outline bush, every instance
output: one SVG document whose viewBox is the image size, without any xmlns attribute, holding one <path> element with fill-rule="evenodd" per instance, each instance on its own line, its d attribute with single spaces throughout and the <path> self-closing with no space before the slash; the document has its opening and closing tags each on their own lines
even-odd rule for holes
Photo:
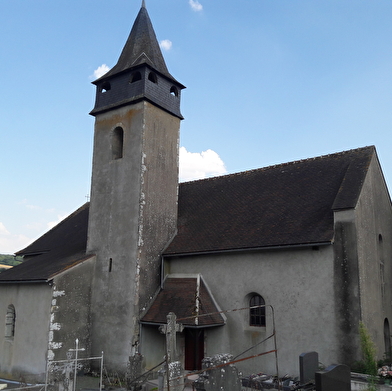
<svg viewBox="0 0 392 391">
<path fill-rule="evenodd" d="M 377 374 L 377 367 L 376 350 L 375 346 L 367 329 L 363 322 L 360 322 L 359 327 L 359 331 L 361 348 L 363 357 L 364 373 L 374 376 L 378 375 Z"/>
</svg>

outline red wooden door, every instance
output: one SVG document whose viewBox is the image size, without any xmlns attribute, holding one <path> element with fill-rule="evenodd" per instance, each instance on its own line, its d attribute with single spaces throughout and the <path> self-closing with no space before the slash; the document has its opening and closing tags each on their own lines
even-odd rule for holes
<svg viewBox="0 0 392 391">
<path fill-rule="evenodd" d="M 204 357 L 204 329 L 197 329 L 185 328 L 185 370 L 201 370 L 201 362 Z"/>
</svg>

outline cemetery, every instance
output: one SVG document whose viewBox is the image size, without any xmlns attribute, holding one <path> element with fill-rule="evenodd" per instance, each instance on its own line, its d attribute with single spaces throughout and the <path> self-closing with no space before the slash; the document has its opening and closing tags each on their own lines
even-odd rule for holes
<svg viewBox="0 0 392 391">
<path fill-rule="evenodd" d="M 218 354 L 211 357 L 205 357 L 202 361 L 202 371 L 185 374 L 178 360 L 176 334 L 183 330 L 183 326 L 176 321 L 175 313 L 169 313 L 167 317 L 167 324 L 161 327 L 166 336 L 166 344 L 167 350 L 166 361 L 159 372 L 157 381 L 148 381 L 143 383 L 129 382 L 129 388 L 135 391 L 140 390 L 151 391 L 155 390 L 160 391 L 170 390 L 175 391 L 191 390 L 196 391 L 230 391 L 277 390 L 288 391 L 293 390 L 316 391 L 356 391 L 365 390 L 374 391 L 392 390 L 389 380 L 382 380 L 387 376 L 392 375 L 391 367 L 385 366 L 379 369 L 377 377 L 352 372 L 347 365 L 333 364 L 324 369 L 320 369 L 320 362 L 318 353 L 313 351 L 299 354 L 299 377 L 293 377 L 289 375 L 275 376 L 262 373 L 245 376 L 237 369 L 235 363 L 242 360 L 237 360 L 229 353 Z M 265 354 L 274 353 L 274 351 L 265 352 Z"/>
</svg>

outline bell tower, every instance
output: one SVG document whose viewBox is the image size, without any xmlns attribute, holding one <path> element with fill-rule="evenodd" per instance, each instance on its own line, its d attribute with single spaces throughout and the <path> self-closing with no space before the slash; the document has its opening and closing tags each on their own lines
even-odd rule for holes
<svg viewBox="0 0 392 391">
<path fill-rule="evenodd" d="M 96 255 L 96 262 L 91 295 L 91 325 L 90 330 L 92 354 L 99 354 L 104 350 L 106 366 L 110 368 L 125 369 L 129 355 L 138 351 L 139 333 L 139 316 L 159 286 L 160 280 L 160 254 L 176 232 L 177 218 L 178 163 L 179 128 L 181 119 L 180 106 L 181 89 L 186 88 L 172 77 L 168 71 L 153 29 L 144 1 L 117 63 L 111 70 L 93 83 L 97 86 L 95 106 L 91 113 L 95 118 L 92 178 L 87 251 Z"/>
</svg>

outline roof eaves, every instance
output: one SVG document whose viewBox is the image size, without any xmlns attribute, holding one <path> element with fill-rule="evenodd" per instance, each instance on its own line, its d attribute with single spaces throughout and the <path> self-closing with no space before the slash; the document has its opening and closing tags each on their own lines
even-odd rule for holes
<svg viewBox="0 0 392 391">
<path fill-rule="evenodd" d="M 75 261 L 67 265 L 61 269 L 51 274 L 48 278 L 48 280 L 50 280 L 54 278 L 59 276 L 61 274 L 66 272 L 70 269 L 90 259 L 95 257 L 95 254 L 90 254 L 80 258 L 76 259 Z"/>
<path fill-rule="evenodd" d="M 333 241 L 332 237 L 331 240 L 320 242 L 303 243 L 297 244 L 276 245 L 272 245 L 253 247 L 247 247 L 227 249 L 222 249 L 188 252 L 170 253 L 162 254 L 163 258 L 176 257 L 188 256 L 203 255 L 215 254 L 226 253 L 232 253 L 248 251 L 257 251 L 276 250 L 296 248 L 301 248 L 310 247 L 331 245 Z"/>
<path fill-rule="evenodd" d="M 0 284 L 50 284 L 52 280 L 53 279 L 23 279 L 19 280 L 0 280 Z"/>
</svg>

